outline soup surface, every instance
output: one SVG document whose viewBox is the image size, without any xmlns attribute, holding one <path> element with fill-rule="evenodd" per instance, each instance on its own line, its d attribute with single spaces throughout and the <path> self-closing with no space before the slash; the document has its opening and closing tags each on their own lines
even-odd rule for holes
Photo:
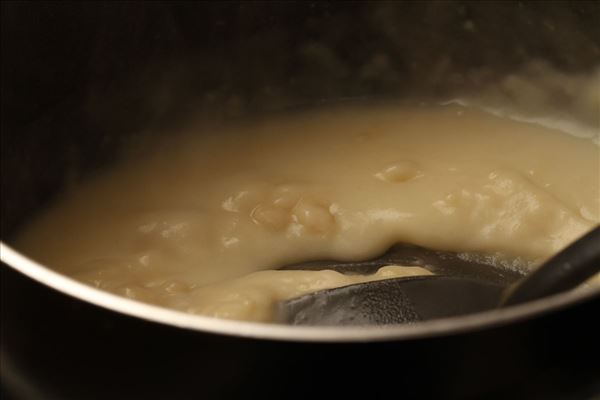
<svg viewBox="0 0 600 400">
<path fill-rule="evenodd" d="M 313 291 L 368 280 L 428 273 L 419 267 L 387 266 L 370 276 L 346 275 L 331 271 L 276 271 L 279 266 L 309 260 L 359 260 L 377 256 L 395 243 L 410 243 L 436 249 L 487 253 L 499 263 L 518 260 L 517 264 L 533 267 L 600 223 L 600 149 L 597 137 L 578 137 L 559 130 L 514 120 L 455 105 L 411 108 L 397 105 L 337 107 L 252 120 L 219 128 L 197 127 L 157 144 L 152 152 L 132 158 L 73 189 L 24 230 L 17 243 L 18 249 L 59 271 L 97 287 L 135 299 L 188 312 L 233 319 L 271 321 L 277 302 Z"/>
</svg>

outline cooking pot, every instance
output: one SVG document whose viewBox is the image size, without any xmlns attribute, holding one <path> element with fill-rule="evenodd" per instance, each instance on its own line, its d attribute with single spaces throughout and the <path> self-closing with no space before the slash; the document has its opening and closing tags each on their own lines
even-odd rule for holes
<svg viewBox="0 0 600 400">
<path fill-rule="evenodd" d="M 572 292 L 515 307 L 479 314 L 402 326 L 359 328 L 306 328 L 228 321 L 184 314 L 121 298 L 83 285 L 54 272 L 11 247 L 15 233 L 65 189 L 119 158 L 124 148 L 143 148 L 142 136 L 167 134 L 193 114 L 218 121 L 349 98 L 388 98 L 423 101 L 439 100 L 480 90 L 537 59 L 565 73 L 587 73 L 600 64 L 600 10 L 595 2 L 252 2 L 3 2 L 2 7 L 1 145 L 2 159 L 1 377 L 3 398 L 32 399 L 148 399 L 268 397 L 293 398 L 358 396 L 380 397 L 589 399 L 600 392 L 600 362 L 598 318 L 600 290 Z"/>
</svg>

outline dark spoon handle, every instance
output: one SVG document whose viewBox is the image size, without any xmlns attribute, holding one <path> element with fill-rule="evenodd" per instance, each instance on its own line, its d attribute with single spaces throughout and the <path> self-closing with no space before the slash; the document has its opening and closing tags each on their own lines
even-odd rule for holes
<svg viewBox="0 0 600 400">
<path fill-rule="evenodd" d="M 507 306 L 534 300 L 569 290 L 577 286 L 600 271 L 600 225 L 553 257 L 542 266 L 511 288 L 503 300 L 500 306 Z"/>
</svg>

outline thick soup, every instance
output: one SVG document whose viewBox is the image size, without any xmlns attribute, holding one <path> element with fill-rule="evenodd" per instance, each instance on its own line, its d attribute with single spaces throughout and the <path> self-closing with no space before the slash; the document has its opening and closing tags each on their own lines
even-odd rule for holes
<svg viewBox="0 0 600 400">
<path fill-rule="evenodd" d="M 135 299 L 188 312 L 233 319 L 270 321 L 276 302 L 320 289 L 375 279 L 429 273 L 418 267 L 387 266 L 370 276 L 348 276 L 332 271 L 276 271 L 277 267 L 294 262 L 323 259 L 356 260 L 377 256 L 395 243 L 410 243 L 435 249 L 482 252 L 501 260 L 519 258 L 524 265 L 534 266 L 600 223 L 600 149 L 597 136 L 584 138 L 539 125 L 515 121 L 459 106 L 410 108 L 392 105 L 343 107 L 271 117 L 217 129 L 197 128 L 157 145 L 154 152 L 119 165 L 71 191 L 25 230 L 16 244 L 21 251 L 63 273 L 97 287 Z"/>
</svg>

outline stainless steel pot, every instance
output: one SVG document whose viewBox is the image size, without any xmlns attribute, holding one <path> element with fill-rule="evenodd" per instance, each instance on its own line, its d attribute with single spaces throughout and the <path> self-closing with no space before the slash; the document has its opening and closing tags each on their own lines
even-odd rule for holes
<svg viewBox="0 0 600 400">
<path fill-rule="evenodd" d="M 269 2 L 160 2 L 30 3 L 2 2 L 2 179 L 1 358 L 2 394 L 19 398 L 70 399 L 107 398 L 140 398 L 313 397 L 350 395 L 461 398 L 589 398 L 600 391 L 600 353 L 597 346 L 600 331 L 594 318 L 600 308 L 600 291 L 574 292 L 503 310 L 412 325 L 377 328 L 300 328 L 226 321 L 183 314 L 128 300 L 87 287 L 48 269 L 10 247 L 12 235 L 71 182 L 81 180 L 118 157 L 120 148 L 140 145 L 139 132 L 177 125 L 193 109 L 224 119 L 349 97 L 435 99 L 477 90 L 533 59 L 542 59 L 560 69 L 573 72 L 586 71 L 600 64 L 600 10 L 593 2 L 501 2 L 479 3 L 446 1 L 389 3 Z"/>
</svg>

